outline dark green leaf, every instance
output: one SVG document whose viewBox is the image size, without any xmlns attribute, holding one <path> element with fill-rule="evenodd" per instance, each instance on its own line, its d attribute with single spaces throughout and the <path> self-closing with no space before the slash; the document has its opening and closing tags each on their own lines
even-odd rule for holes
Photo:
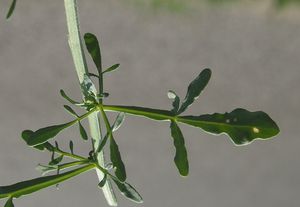
<svg viewBox="0 0 300 207">
<path fill-rule="evenodd" d="M 71 103 L 72 104 L 76 104 L 74 105 L 80 104 L 80 103 L 73 100 L 68 96 L 67 96 L 65 92 L 61 89 L 60 92 L 61 96 Z"/>
<path fill-rule="evenodd" d="M 121 182 L 114 178 L 112 178 L 118 188 L 125 197 L 134 202 L 139 203 L 143 203 L 143 200 L 141 196 L 130 184 L 125 182 Z"/>
<path fill-rule="evenodd" d="M 99 182 L 98 186 L 101 188 L 106 184 L 107 178 L 107 174 L 104 174 L 104 175 L 103 179 Z"/>
<path fill-rule="evenodd" d="M 76 119 L 75 121 L 69 122 L 65 124 L 51 126 L 43 128 L 40 129 L 32 133 L 30 137 L 28 139 L 24 139 L 29 146 L 35 146 L 40 145 L 44 143 L 50 139 L 55 137 L 58 133 L 67 128 L 71 126 L 78 121 Z M 27 131 L 26 129 L 25 131 Z M 23 132 L 24 134 L 24 131 Z"/>
<path fill-rule="evenodd" d="M 103 74 L 109 72 L 111 72 L 117 69 L 120 65 L 121 64 L 115 64 L 113 65 L 101 73 Z"/>
<path fill-rule="evenodd" d="M 5 206 L 3 207 L 14 207 L 13 201 L 13 197 L 9 197 L 9 198 L 5 204 Z"/>
<path fill-rule="evenodd" d="M 111 138 L 110 141 L 110 155 L 111 161 L 116 169 L 115 168 L 115 173 L 118 179 L 123 182 L 126 180 L 126 173 L 124 164 L 122 160 L 120 152 L 117 144 L 113 138 Z"/>
<path fill-rule="evenodd" d="M 27 143 L 27 142 L 30 138 L 30 137 L 34 132 L 31 130 L 24 130 L 21 135 L 24 141 Z M 48 148 L 48 146 L 52 144 L 49 143 L 45 143 L 38 145 L 34 146 L 34 148 L 35 148 L 42 151 L 46 148 Z"/>
<path fill-rule="evenodd" d="M 274 121 L 265 113 L 261 111 L 253 112 L 238 108 L 229 113 L 222 114 L 218 113 L 204 115 L 198 116 L 181 116 L 177 118 L 177 121 L 190 125 L 201 128 L 206 131 L 215 134 L 219 134 L 224 133 L 228 134 L 236 145 L 244 145 L 248 144 L 254 140 L 259 138 L 262 139 L 267 139 L 272 137 L 278 134 L 280 130 Z"/>
<path fill-rule="evenodd" d="M 211 70 L 209 69 L 204 69 L 198 76 L 197 78 L 192 81 L 188 87 L 187 93 L 185 99 L 182 104 L 179 110 L 178 109 L 178 114 L 182 113 L 183 112 L 193 103 L 195 99 L 197 99 L 200 94 L 205 87 L 209 81 L 211 76 Z"/>
<path fill-rule="evenodd" d="M 63 159 L 63 157 L 65 156 L 61 155 L 60 156 L 56 158 L 51 160 L 49 163 L 50 166 L 56 165 L 60 163 Z"/>
<path fill-rule="evenodd" d="M 135 115 L 137 116 L 141 116 L 156 120 L 168 120 L 173 118 L 174 116 L 175 115 L 171 112 L 167 110 L 154 109 L 150 108 L 141 107 L 133 106 L 126 106 L 108 105 L 104 105 L 103 108 L 108 111 L 114 111 L 123 112 L 129 114 Z"/>
<path fill-rule="evenodd" d="M 121 126 L 125 119 L 125 113 L 119 113 L 112 127 L 112 132 L 113 132 L 119 129 L 120 125 Z"/>
<path fill-rule="evenodd" d="M 80 134 L 83 140 L 88 140 L 88 136 L 86 131 L 80 122 L 79 123 L 78 121 L 79 125 Z"/>
<path fill-rule="evenodd" d="M 173 109 L 171 111 L 172 113 L 177 114 L 178 110 L 179 110 L 180 100 L 179 96 L 173 91 L 170 90 L 168 93 L 169 100 L 170 99 L 171 99 L 173 100 L 173 104 L 172 102 Z"/>
<path fill-rule="evenodd" d="M 100 50 L 99 43 L 96 36 L 90 33 L 86 33 L 84 36 L 84 40 L 85 40 L 86 47 L 94 62 L 99 72 L 100 70 L 101 72 L 101 54 Z"/>
<path fill-rule="evenodd" d="M 70 140 L 69 145 L 70 150 L 71 154 L 74 154 L 73 147 L 74 149 L 74 145 L 72 140 Z"/>
<path fill-rule="evenodd" d="M 69 106 L 68 105 L 64 105 L 64 107 L 66 110 L 68 112 L 72 115 L 76 117 L 79 117 L 75 111 Z"/>
<path fill-rule="evenodd" d="M 8 186 L 0 186 L 0 199 L 2 198 L 9 197 L 13 197 L 17 198 L 24 195 L 30 194 L 37 191 L 64 181 L 82 173 L 94 168 L 94 164 L 90 164 L 58 175 L 54 175 L 42 177 L 26 181 L 21 182 Z"/>
<path fill-rule="evenodd" d="M 180 174 L 183 176 L 187 176 L 189 172 L 189 165 L 188 161 L 187 152 L 183 135 L 180 129 L 175 121 L 171 121 L 170 127 L 171 129 L 171 134 L 173 138 L 176 151 L 175 158 L 174 156 L 174 161 L 178 169 Z"/>
<path fill-rule="evenodd" d="M 8 12 L 6 16 L 6 19 L 9 19 L 10 18 L 12 14 L 15 9 L 16 4 L 17 0 L 12 0 L 12 2 Z"/>
</svg>

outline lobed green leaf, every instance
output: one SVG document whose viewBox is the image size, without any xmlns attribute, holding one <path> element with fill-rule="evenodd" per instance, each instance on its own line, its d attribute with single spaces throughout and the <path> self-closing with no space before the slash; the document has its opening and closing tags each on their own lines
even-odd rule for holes
<svg viewBox="0 0 300 207">
<path fill-rule="evenodd" d="M 187 154 L 187 150 L 186 149 L 183 135 L 180 129 L 175 121 L 171 121 L 170 127 L 171 129 L 171 134 L 173 138 L 176 151 L 175 158 L 174 156 L 174 161 L 179 171 L 180 175 L 185 176 L 187 176 L 189 172 L 189 166 Z"/>
<path fill-rule="evenodd" d="M 179 110 L 178 109 L 178 114 L 179 114 L 185 111 L 198 97 L 203 90 L 205 88 L 209 81 L 211 76 L 211 70 L 209 69 L 204 69 L 190 84 L 188 87 L 187 93 L 185 98 Z"/>
<path fill-rule="evenodd" d="M 250 143 L 256 139 L 267 139 L 272 137 L 278 134 L 280 130 L 274 121 L 265 113 L 261 111 L 251 112 L 244 109 L 238 108 L 229 113 L 222 114 L 218 113 L 204 115 L 198 116 L 182 116 L 178 117 L 178 121 L 186 124 L 201 128 L 205 131 L 215 134 L 219 134 L 224 133 L 228 134 L 236 145 L 246 145 Z"/>
<path fill-rule="evenodd" d="M 71 126 L 78 121 L 76 119 L 75 121 L 69 122 L 65 124 L 56 125 L 43 128 L 40 129 L 32 133 L 31 136 L 26 139 L 23 138 L 29 146 L 31 146 L 35 147 L 44 143 L 48 141 L 49 139 L 53 138 L 59 133 L 63 130 Z M 26 132 L 27 130 L 26 130 L 22 132 L 22 134 Z"/>
<path fill-rule="evenodd" d="M 24 130 L 21 135 L 21 136 L 26 143 L 27 143 L 30 138 L 34 132 L 31 130 Z M 52 146 L 50 143 L 46 142 L 45 143 L 38 145 L 37 145 L 33 147 L 39 150 L 43 151 L 45 148 L 49 150 Z"/>
</svg>

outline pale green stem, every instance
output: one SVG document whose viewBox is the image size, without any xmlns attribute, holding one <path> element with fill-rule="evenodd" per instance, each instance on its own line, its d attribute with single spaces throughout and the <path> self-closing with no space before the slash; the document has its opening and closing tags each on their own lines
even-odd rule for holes
<svg viewBox="0 0 300 207">
<path fill-rule="evenodd" d="M 64 0 L 66 13 L 67 23 L 69 35 L 69 44 L 73 58 L 73 59 L 80 84 L 84 81 L 84 75 L 87 75 L 87 67 L 85 58 L 80 34 L 78 17 L 77 10 L 77 0 Z M 88 118 L 90 127 L 90 131 L 91 135 L 94 140 L 94 145 L 96 150 L 101 138 L 99 123 L 98 120 L 98 112 L 93 112 Z M 106 183 L 102 189 L 105 197 L 107 201 L 110 206 L 117 206 L 116 197 L 112 188 L 111 183 L 108 179 Z M 99 166 L 104 166 L 105 162 L 103 152 L 98 154 L 97 158 Z M 103 179 L 104 175 L 99 169 L 96 169 L 99 180 L 99 183 Z"/>
</svg>

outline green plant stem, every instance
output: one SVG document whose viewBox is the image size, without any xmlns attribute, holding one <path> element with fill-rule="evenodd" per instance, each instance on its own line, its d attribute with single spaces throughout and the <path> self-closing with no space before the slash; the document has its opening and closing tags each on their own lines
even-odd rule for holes
<svg viewBox="0 0 300 207">
<path fill-rule="evenodd" d="M 47 172 L 43 172 L 42 175 L 44 175 L 54 171 L 60 170 L 64 170 L 70 168 L 76 167 L 82 165 L 87 164 L 91 161 L 87 159 L 84 160 L 80 161 L 75 161 L 67 163 L 61 164 L 62 165 L 57 165 L 57 167 L 46 171 Z M 41 166 L 43 167 L 43 165 L 38 165 Z"/>
<path fill-rule="evenodd" d="M 113 136 L 111 126 L 109 122 L 108 118 L 104 110 L 103 111 L 103 107 L 99 107 L 100 109 L 100 111 L 104 120 L 104 121 L 107 131 L 109 137 L 113 138 Z"/>
<path fill-rule="evenodd" d="M 73 59 L 80 84 L 82 84 L 84 79 L 84 75 L 88 75 L 88 72 L 85 58 L 80 34 L 78 17 L 77 10 L 77 0 L 64 0 L 68 30 L 69 34 L 69 43 Z M 94 140 L 94 148 L 98 148 L 97 147 L 101 139 L 100 128 L 98 118 L 98 112 L 94 112 L 88 117 L 89 121 L 91 135 Z M 112 188 L 110 180 L 109 182 L 108 180 L 102 189 L 105 197 L 109 205 L 113 206 L 117 206 L 116 197 Z M 103 151 L 102 153 L 98 153 L 97 158 L 99 166 L 104 166 L 105 163 Z M 98 176 L 99 182 L 103 179 L 104 175 L 100 170 L 96 170 Z"/>
<path fill-rule="evenodd" d="M 85 160 L 79 161 L 77 161 L 66 163 L 59 165 L 58 164 L 58 169 L 61 170 L 68 168 L 74 167 L 79 165 L 86 164 L 90 161 L 86 159 Z"/>
<path fill-rule="evenodd" d="M 70 154 L 72 153 L 65 152 L 59 149 L 55 148 L 54 147 L 54 152 L 55 152 L 62 155 L 72 158 L 76 160 L 85 161 L 86 159 L 87 158 L 74 154 Z"/>
<path fill-rule="evenodd" d="M 102 105 L 103 109 L 103 110 L 108 111 L 118 112 L 122 112 L 139 116 L 150 116 L 157 120 L 176 120 L 177 118 L 177 116 L 173 115 L 170 111 L 166 110 L 159 110 L 159 111 L 164 113 L 153 112 L 146 111 L 149 109 L 141 107 L 129 108 L 125 106 L 109 105 Z"/>
</svg>

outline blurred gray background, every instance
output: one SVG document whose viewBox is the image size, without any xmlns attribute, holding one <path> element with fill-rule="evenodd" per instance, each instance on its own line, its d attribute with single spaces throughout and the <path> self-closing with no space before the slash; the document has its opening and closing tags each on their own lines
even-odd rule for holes
<svg viewBox="0 0 300 207">
<path fill-rule="evenodd" d="M 167 91 L 172 88 L 183 98 L 188 84 L 204 67 L 212 68 L 213 75 L 209 85 L 194 105 L 190 108 L 189 113 L 196 114 L 231 111 L 239 106 L 251 110 L 263 110 L 276 120 L 282 131 L 276 138 L 269 141 L 256 141 L 247 147 L 235 147 L 227 136 L 213 136 L 205 133 L 198 129 L 181 126 L 189 153 L 190 167 L 190 175 L 186 178 L 180 178 L 173 162 L 174 151 L 168 124 L 136 117 L 126 116 L 126 122 L 115 135 L 128 171 L 128 181 L 138 189 L 144 198 L 144 204 L 134 204 L 119 196 L 120 206 L 171 207 L 193 206 L 212 207 L 251 207 L 255 206 L 274 207 L 298 207 L 300 203 L 299 119 L 300 53 L 300 8 L 292 6 L 283 10 L 275 10 L 268 1 L 215 5 L 200 5 L 174 11 L 167 8 L 159 9 L 132 1 L 102 0 L 79 1 L 80 17 L 82 32 L 91 32 L 97 35 L 101 41 L 104 65 L 109 66 L 115 63 L 121 63 L 120 70 L 105 77 L 105 90 L 111 94 L 105 103 L 114 104 L 135 105 L 169 109 L 171 104 L 167 97 Z M 4 185 L 39 176 L 35 168 L 37 163 L 47 163 L 51 154 L 33 150 L 27 147 L 20 137 L 21 131 L 25 129 L 36 129 L 52 124 L 65 122 L 73 118 L 63 111 L 62 105 L 67 103 L 58 95 L 61 87 L 73 97 L 80 98 L 78 83 L 67 42 L 67 35 L 63 4 L 62 0 L 41 1 L 35 0 L 20 1 L 11 20 L 5 21 L 4 16 L 10 1 L 1 1 L 0 6 L 0 110 L 0 184 Z M 53 187 L 15 201 L 15 205 L 24 207 L 43 206 L 79 207 L 84 206 L 107 206 L 102 193 L 97 188 L 97 179 L 94 172 L 90 172 L 60 185 L 59 190 Z M 69 140 L 74 139 L 76 153 L 85 153 L 90 149 L 90 143 L 83 143 L 77 134 L 77 128 L 63 132 L 57 139 L 62 147 L 67 148 Z M 94 65 L 89 61 L 90 71 Z"/>
</svg>

